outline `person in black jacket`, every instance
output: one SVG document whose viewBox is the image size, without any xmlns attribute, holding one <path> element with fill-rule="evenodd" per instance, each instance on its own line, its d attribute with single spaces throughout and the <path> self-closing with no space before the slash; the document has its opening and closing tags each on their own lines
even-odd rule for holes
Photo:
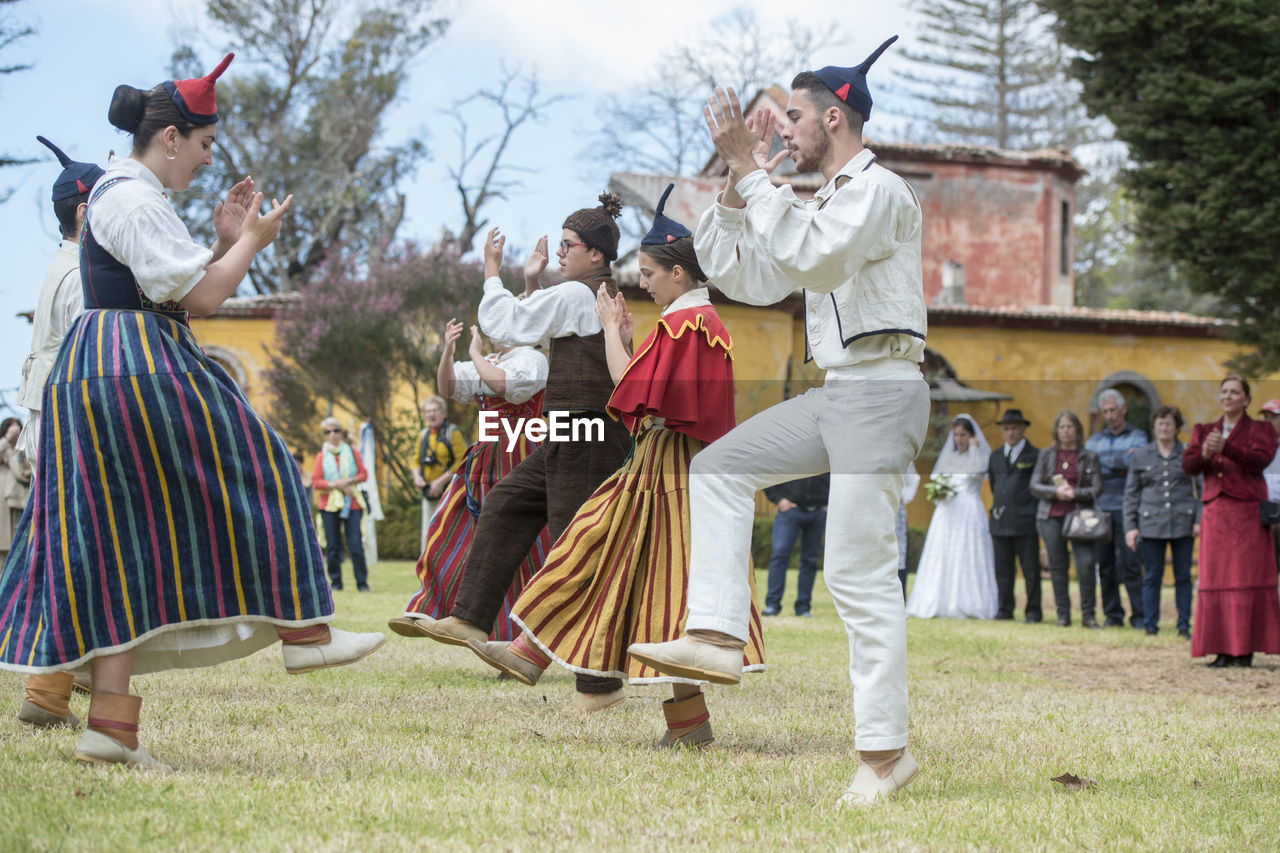
<svg viewBox="0 0 1280 853">
<path fill-rule="evenodd" d="M 763 616 L 774 616 L 780 613 L 788 565 L 797 540 L 801 543 L 795 607 L 795 616 L 809 617 L 812 590 L 825 532 L 830 475 L 824 474 L 786 482 L 765 489 L 765 495 L 777 505 L 771 536 L 772 551 L 768 567 L 768 583 Z"/>
<path fill-rule="evenodd" d="M 999 423 L 1004 437 L 1004 447 L 990 454 L 988 466 L 988 478 L 993 496 L 989 527 L 992 539 L 998 596 L 996 619 L 1012 619 L 1015 604 L 1014 591 L 1016 574 L 1015 557 L 1021 565 L 1026 589 L 1025 623 L 1042 622 L 1039 541 L 1036 526 L 1037 499 L 1031 495 L 1029 484 L 1040 452 L 1024 438 L 1029 423 L 1018 408 L 1005 411 Z"/>
</svg>

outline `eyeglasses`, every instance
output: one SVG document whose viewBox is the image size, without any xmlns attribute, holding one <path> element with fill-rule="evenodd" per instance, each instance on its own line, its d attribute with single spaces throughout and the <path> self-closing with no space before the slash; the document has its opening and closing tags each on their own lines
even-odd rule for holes
<svg viewBox="0 0 1280 853">
<path fill-rule="evenodd" d="M 573 242 L 566 240 L 561 240 L 559 243 L 559 251 L 567 253 L 571 248 L 578 247 L 587 248 L 587 244 L 580 242 Z"/>
<path fill-rule="evenodd" d="M 340 428 L 336 428 L 332 429 L 325 429 L 323 434 L 340 434 L 344 431 Z"/>
</svg>

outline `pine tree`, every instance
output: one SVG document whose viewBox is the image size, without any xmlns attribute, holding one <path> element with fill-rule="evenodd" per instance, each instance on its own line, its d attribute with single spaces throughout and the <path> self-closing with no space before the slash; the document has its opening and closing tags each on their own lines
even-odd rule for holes
<svg viewBox="0 0 1280 853">
<path fill-rule="evenodd" d="M 1031 0 L 915 0 L 911 7 L 921 18 L 921 31 L 915 41 L 925 46 L 918 50 L 905 45 L 901 53 L 914 64 L 911 71 L 898 72 L 897 77 L 906 84 L 903 94 L 925 105 L 924 113 L 915 117 L 930 127 L 937 141 L 989 145 L 997 148 L 1025 150 L 1048 147 L 1069 149 L 1097 135 L 1079 103 L 1078 88 L 1065 74 L 1066 59 L 1049 29 L 1050 18 Z"/>
<path fill-rule="evenodd" d="M 1280 96 L 1280 18 L 1274 0 L 1219 0 L 1213 3 L 1158 0 L 1043 0 L 1058 17 L 1060 39 L 1084 53 L 1070 69 L 1083 84 L 1083 100 L 1092 112 L 1106 115 L 1129 148 L 1133 164 L 1121 177 L 1138 210 L 1136 232 L 1155 256 L 1172 264 L 1195 292 L 1215 295 L 1222 315 L 1238 321 L 1237 340 L 1254 350 L 1236 365 L 1255 372 L 1280 368 L 1280 257 Z"/>
</svg>

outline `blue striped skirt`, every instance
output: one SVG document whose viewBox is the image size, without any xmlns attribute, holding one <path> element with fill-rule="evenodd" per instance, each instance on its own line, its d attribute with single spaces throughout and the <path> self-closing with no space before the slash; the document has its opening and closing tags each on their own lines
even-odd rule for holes
<svg viewBox="0 0 1280 853">
<path fill-rule="evenodd" d="M 134 673 L 210 665 L 249 654 L 276 641 L 276 626 L 297 627 L 330 621 L 333 605 L 303 483 L 285 443 L 252 408 L 228 374 L 204 355 L 188 327 L 149 311 L 92 310 L 80 316 L 67 335 L 44 391 L 37 466 L 31 495 L 0 578 L 0 668 L 32 672 L 83 668 L 92 657 L 134 650 Z"/>
</svg>

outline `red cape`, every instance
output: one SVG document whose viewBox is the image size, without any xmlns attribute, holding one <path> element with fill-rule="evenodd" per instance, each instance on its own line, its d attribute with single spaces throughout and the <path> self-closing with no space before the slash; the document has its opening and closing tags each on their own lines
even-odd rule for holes
<svg viewBox="0 0 1280 853">
<path fill-rule="evenodd" d="M 735 425 L 734 394 L 731 339 L 713 307 L 706 305 L 679 310 L 665 315 L 639 348 L 624 372 L 608 404 L 609 413 L 620 419 L 633 432 L 638 418 L 653 416 L 664 418 L 666 428 L 700 439 L 705 444 L 716 440 Z"/>
</svg>

